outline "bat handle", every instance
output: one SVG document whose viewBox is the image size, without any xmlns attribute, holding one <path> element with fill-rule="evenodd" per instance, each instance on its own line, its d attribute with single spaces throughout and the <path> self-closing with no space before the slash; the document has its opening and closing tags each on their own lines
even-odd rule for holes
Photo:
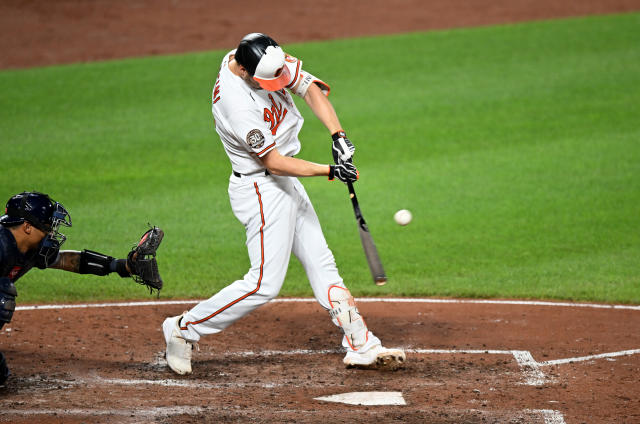
<svg viewBox="0 0 640 424">
<path fill-rule="evenodd" d="M 360 225 L 366 225 L 360 209 L 358 200 L 352 183 L 351 182 L 347 182 L 348 189 L 350 194 L 350 197 L 354 211 L 355 216 L 356 218 L 360 223 Z"/>
<path fill-rule="evenodd" d="M 350 194 L 354 196 L 355 196 L 355 191 L 352 182 L 347 182 L 347 186 Z"/>
</svg>

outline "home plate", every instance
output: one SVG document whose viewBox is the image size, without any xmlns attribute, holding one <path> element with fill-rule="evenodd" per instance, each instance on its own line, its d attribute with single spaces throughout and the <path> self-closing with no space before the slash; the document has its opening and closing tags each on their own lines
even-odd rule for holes
<svg viewBox="0 0 640 424">
<path fill-rule="evenodd" d="M 406 405 L 406 403 L 401 392 L 349 392 L 351 393 L 346 393 L 320 397 L 313 399 L 322 401 L 342 403 L 353 405 Z"/>
</svg>

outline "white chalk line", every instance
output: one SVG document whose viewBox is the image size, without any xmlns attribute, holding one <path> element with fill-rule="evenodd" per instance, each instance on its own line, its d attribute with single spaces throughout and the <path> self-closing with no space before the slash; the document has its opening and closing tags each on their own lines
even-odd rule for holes
<svg viewBox="0 0 640 424">
<path fill-rule="evenodd" d="M 195 415 L 205 413 L 209 411 L 207 408 L 195 406 L 172 406 L 170 407 L 160 407 L 140 409 L 110 409 L 106 410 L 94 409 L 63 409 L 59 408 L 55 409 L 27 409 L 23 410 L 15 409 L 9 411 L 7 415 L 20 416 L 42 415 L 57 416 L 62 418 L 66 416 L 117 416 L 137 418 L 143 417 L 148 418 L 158 418 L 175 416 L 180 415 Z M 522 411 L 512 411 L 517 415 L 523 413 L 529 415 L 537 415 L 542 417 L 545 424 L 565 424 L 564 417 L 560 411 L 552 410 L 546 410 L 526 409 Z M 461 413 L 479 413 L 486 416 L 491 416 L 495 414 L 491 411 L 472 409 L 455 409 L 447 408 L 446 411 Z M 274 411 L 280 413 L 293 413 L 297 414 L 306 413 L 317 413 L 316 409 L 284 409 Z M 376 415 L 380 413 L 374 409 L 372 410 L 358 410 L 358 414 Z M 433 414 L 434 410 L 417 409 L 416 412 Z M 226 412 L 232 414 L 236 412 L 243 415 L 245 411 L 235 411 L 231 410 Z M 405 407 L 405 405 L 396 405 L 398 406 Z"/>
<path fill-rule="evenodd" d="M 535 386 L 542 385 L 549 381 L 541 368 L 547 366 L 583 362 L 599 359 L 640 354 L 640 349 L 636 349 L 619 351 L 579 357 L 575 357 L 539 362 L 535 360 L 529 351 L 519 350 L 478 350 L 422 349 L 405 349 L 406 352 L 420 354 L 482 354 L 505 355 L 512 355 L 522 370 L 525 377 L 525 384 Z"/>
<path fill-rule="evenodd" d="M 627 305 L 561 302 L 512 300 L 468 299 L 444 299 L 422 298 L 355 298 L 358 303 L 373 303 L 377 302 L 398 303 L 420 303 L 443 304 L 486 304 L 505 305 L 538 306 L 582 308 L 625 310 L 636 310 L 640 311 L 640 305 Z M 174 300 L 152 301 L 120 302 L 98 303 L 68 304 L 56 304 L 34 305 L 17 306 L 15 310 L 34 310 L 67 309 L 118 307 L 157 306 L 167 305 L 196 304 L 207 299 L 196 299 L 194 300 Z M 312 298 L 277 298 L 270 301 L 275 303 L 286 302 L 315 302 L 316 300 Z"/>
<path fill-rule="evenodd" d="M 119 385 L 130 386 L 151 385 L 169 387 L 182 387 L 187 388 L 210 389 L 246 388 L 254 387 L 268 389 L 282 387 L 292 387 L 291 383 L 242 383 L 238 382 L 232 383 L 211 383 L 199 381 L 195 382 L 187 380 L 164 379 L 162 380 L 136 379 L 122 379 L 98 377 L 92 380 L 86 380 L 82 382 L 83 385 L 91 383 L 97 385 Z"/>
<path fill-rule="evenodd" d="M 545 384 L 546 380 L 545 375 L 540 369 L 539 363 L 535 361 L 530 352 L 526 351 L 518 350 L 464 349 L 405 349 L 406 352 L 420 354 L 479 354 L 502 355 L 512 355 L 521 369 L 524 375 L 526 385 L 540 385 Z"/>
<path fill-rule="evenodd" d="M 640 349 L 635 349 L 631 350 L 627 350 L 586 356 L 569 358 L 561 359 L 539 362 L 538 365 L 543 366 L 555 365 L 571 363 L 588 361 L 596 359 L 617 357 L 620 356 L 625 356 L 637 354 L 640 354 Z"/>
<path fill-rule="evenodd" d="M 524 411 L 540 415 L 543 417 L 545 424 L 565 424 L 563 415 L 560 411 L 543 409 L 545 410 L 538 410 L 532 409 L 534 410 L 526 410 Z"/>
<path fill-rule="evenodd" d="M 206 408 L 195 406 L 173 406 L 169 407 L 161 407 L 138 409 L 139 408 L 109 409 L 106 410 L 94 409 L 30 409 L 24 410 L 14 409 L 9 412 L 10 415 L 56 415 L 60 417 L 71 415 L 87 416 L 96 415 L 110 415 L 138 417 L 166 417 L 185 414 L 190 415 L 198 414 L 206 411 Z"/>
<path fill-rule="evenodd" d="M 91 378 L 83 378 L 63 379 L 53 378 L 31 377 L 23 379 L 23 381 L 36 383 L 48 389 L 57 386 L 68 388 L 76 386 L 84 387 L 109 386 L 155 386 L 175 388 L 183 388 L 203 390 L 235 389 L 256 388 L 266 389 L 285 388 L 327 388 L 326 383 L 311 384 L 305 383 L 301 384 L 297 384 L 290 382 L 276 383 L 244 382 L 231 382 L 213 383 L 200 380 L 188 379 L 179 380 L 177 379 L 162 379 L 158 380 L 150 379 L 139 379 L 105 378 L 100 376 Z M 378 382 L 372 381 L 359 384 L 360 387 L 377 386 Z M 430 383 L 428 382 L 420 386 L 443 386 L 445 383 Z"/>
</svg>

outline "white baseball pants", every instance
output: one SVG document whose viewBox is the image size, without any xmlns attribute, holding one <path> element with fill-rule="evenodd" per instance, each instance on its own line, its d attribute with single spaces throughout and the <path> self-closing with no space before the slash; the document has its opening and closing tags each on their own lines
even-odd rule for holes
<svg viewBox="0 0 640 424">
<path fill-rule="evenodd" d="M 200 303 L 186 313 L 181 322 L 182 337 L 195 343 L 204 335 L 220 332 L 234 322 L 277 296 L 283 284 L 292 252 L 300 261 L 305 270 L 316 299 L 324 309 L 330 310 L 329 291 L 330 286 L 345 287 L 337 269 L 333 255 L 326 242 L 317 216 L 306 192 L 299 180 L 295 177 L 268 176 L 262 175 L 238 177 L 231 175 L 228 189 L 232 210 L 239 221 L 245 226 L 247 247 L 251 265 L 249 270 L 241 280 L 237 280 L 208 299 Z M 343 346 L 349 349 L 348 343 L 343 339 Z M 369 331 L 369 339 L 377 340 Z"/>
</svg>

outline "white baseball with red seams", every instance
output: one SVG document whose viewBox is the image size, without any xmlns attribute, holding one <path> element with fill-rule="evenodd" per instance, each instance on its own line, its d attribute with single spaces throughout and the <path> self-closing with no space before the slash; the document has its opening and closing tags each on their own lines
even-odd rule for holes
<svg viewBox="0 0 640 424">
<path fill-rule="evenodd" d="M 291 253 L 297 257 L 305 270 L 315 297 L 321 306 L 332 313 L 333 322 L 344 329 L 343 345 L 348 352 L 364 351 L 381 346 L 379 339 L 369 331 L 356 309 L 354 301 L 338 272 L 334 257 L 325 240 L 318 218 L 303 186 L 296 177 L 265 174 L 265 167 L 260 159 L 276 147 L 282 156 L 292 156 L 298 153 L 301 147 L 298 135 L 304 120 L 287 90 L 271 91 L 253 88 L 229 68 L 235 50 L 224 57 L 213 91 L 212 108 L 216 129 L 231 163 L 232 173 L 229 179 L 228 192 L 233 213 L 246 228 L 246 244 L 250 260 L 250 269 L 245 275 L 188 311 L 181 317 L 168 318 L 179 322 L 179 336 L 190 342 L 196 342 L 204 335 L 220 332 L 237 320 L 277 296 L 285 279 Z M 327 95 L 330 87 L 301 69 L 301 62 L 287 55 L 286 63 L 291 75 L 291 82 L 287 88 L 292 89 L 298 81 L 316 82 Z M 356 358 L 352 363 L 371 361 L 372 349 L 367 358 Z"/>
</svg>

